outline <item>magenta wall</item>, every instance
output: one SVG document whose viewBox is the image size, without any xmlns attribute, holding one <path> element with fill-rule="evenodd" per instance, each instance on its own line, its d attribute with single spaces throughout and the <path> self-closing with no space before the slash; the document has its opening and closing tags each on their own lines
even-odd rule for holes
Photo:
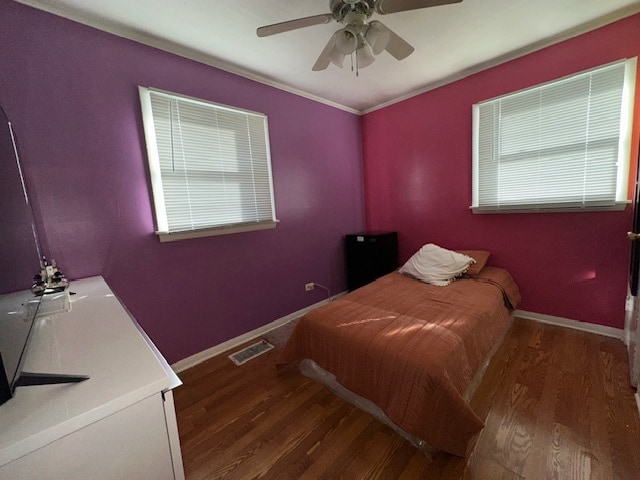
<svg viewBox="0 0 640 480">
<path fill-rule="evenodd" d="M 125 40 L 10 1 L 0 2 L 0 101 L 17 131 L 27 177 L 37 201 L 37 216 L 44 231 L 45 248 L 71 279 L 102 274 L 171 363 L 251 330 L 325 298 L 322 290 L 304 292 L 304 283 L 313 281 L 329 286 L 333 294 L 345 290 L 342 236 L 364 226 L 360 117 L 162 51 Z M 276 206 L 280 223 L 277 229 L 160 244 L 154 233 L 137 85 L 151 86 L 268 114 Z"/>
<path fill-rule="evenodd" d="M 477 74 L 367 115 L 363 119 L 363 138 L 366 222 L 369 229 L 398 231 L 401 261 L 405 260 L 424 243 L 433 242 L 445 247 L 486 249 L 492 252 L 490 263 L 511 270 L 524 295 L 519 309 L 620 328 L 623 328 L 629 248 L 625 234 L 631 227 L 631 208 L 617 212 L 475 215 L 470 212 L 471 198 L 472 104 L 490 98 L 623 58 L 640 55 L 640 15 L 636 15 L 600 29 Z M 636 108 L 633 161 L 635 165 L 640 127 L 640 108 Z"/>
</svg>

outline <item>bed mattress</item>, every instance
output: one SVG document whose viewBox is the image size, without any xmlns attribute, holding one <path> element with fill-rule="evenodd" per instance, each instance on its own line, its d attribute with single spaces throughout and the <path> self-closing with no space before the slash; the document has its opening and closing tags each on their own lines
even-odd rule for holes
<svg viewBox="0 0 640 480">
<path fill-rule="evenodd" d="M 458 280 L 445 287 L 429 285 L 395 272 L 309 313 L 301 318 L 278 359 L 279 366 L 309 358 L 325 371 L 335 376 L 336 381 L 350 391 L 372 402 L 396 425 L 413 437 L 422 439 L 435 448 L 462 456 L 466 455 L 469 442 L 483 428 L 483 422 L 468 405 L 464 395 L 472 379 L 503 337 L 509 325 L 511 311 L 520 300 L 520 292 L 507 270 L 486 266 L 477 277 Z"/>
</svg>

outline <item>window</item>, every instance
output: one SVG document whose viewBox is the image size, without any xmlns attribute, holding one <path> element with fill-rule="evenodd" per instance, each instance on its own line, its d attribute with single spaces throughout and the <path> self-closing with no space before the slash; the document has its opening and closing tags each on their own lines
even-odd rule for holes
<svg viewBox="0 0 640 480">
<path fill-rule="evenodd" d="M 156 216 L 157 232 L 163 241 L 276 227 L 276 222 L 268 139 L 267 119 L 265 115 L 237 109 L 149 88 L 139 87 Z"/>
<path fill-rule="evenodd" d="M 472 208 L 474 212 L 523 211 L 623 209 L 628 202 L 627 192 L 636 59 L 618 62 L 562 79 L 473 105 L 473 201 Z"/>
</svg>

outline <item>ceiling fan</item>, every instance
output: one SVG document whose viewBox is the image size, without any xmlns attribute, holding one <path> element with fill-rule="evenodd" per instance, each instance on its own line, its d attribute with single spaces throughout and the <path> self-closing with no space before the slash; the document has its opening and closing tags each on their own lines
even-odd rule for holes
<svg viewBox="0 0 640 480">
<path fill-rule="evenodd" d="M 311 26 L 330 23 L 335 20 L 344 26 L 332 35 L 313 67 L 314 71 L 324 70 L 332 63 L 342 68 L 346 56 L 354 54 L 356 69 L 363 68 L 374 62 L 375 56 L 385 50 L 398 60 L 404 59 L 415 50 L 412 46 L 378 20 L 369 20 L 374 13 L 382 15 L 461 2 L 463 0 L 330 0 L 331 13 L 316 15 L 264 26 L 257 29 L 257 37 L 264 37 Z"/>
</svg>

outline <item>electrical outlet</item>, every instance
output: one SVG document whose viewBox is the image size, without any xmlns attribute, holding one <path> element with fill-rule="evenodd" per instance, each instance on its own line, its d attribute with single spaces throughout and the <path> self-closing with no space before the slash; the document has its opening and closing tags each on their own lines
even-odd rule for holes
<svg viewBox="0 0 640 480">
<path fill-rule="evenodd" d="M 314 289 L 314 284 L 313 282 L 311 283 L 306 283 L 305 286 L 305 291 L 310 291 Z"/>
</svg>

